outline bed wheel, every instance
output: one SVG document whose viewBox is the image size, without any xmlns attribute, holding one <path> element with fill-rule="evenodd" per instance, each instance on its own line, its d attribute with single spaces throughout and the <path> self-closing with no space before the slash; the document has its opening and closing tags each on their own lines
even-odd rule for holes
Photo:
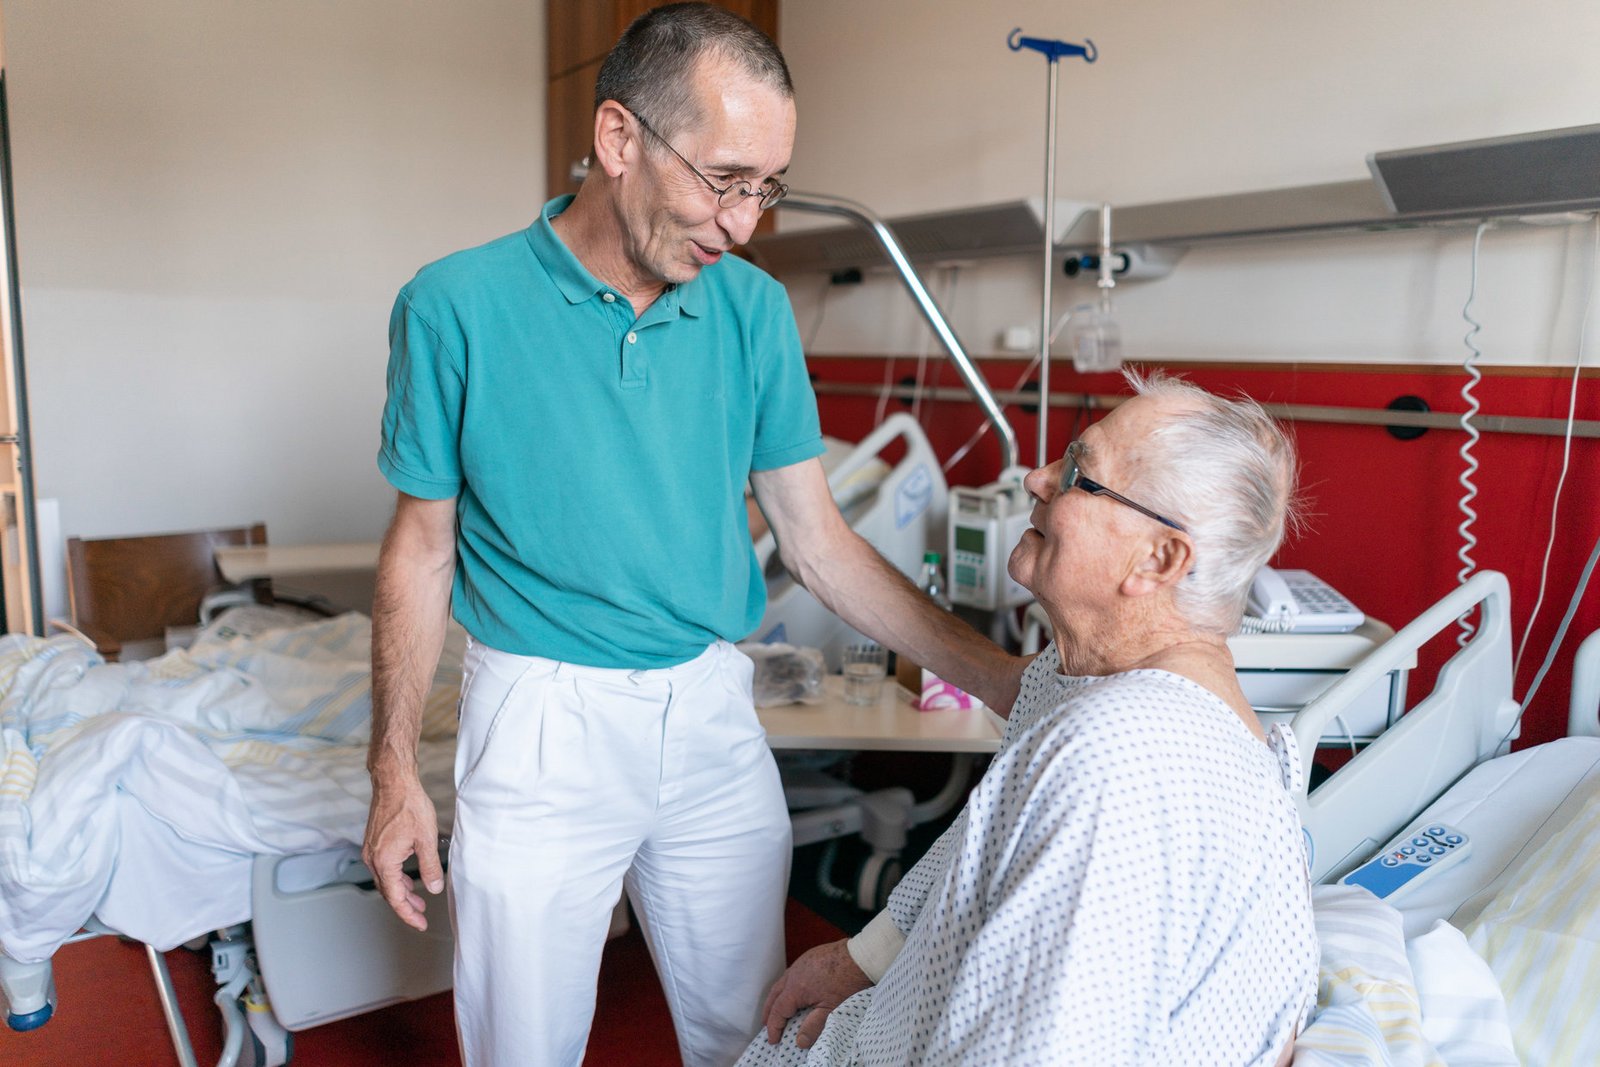
<svg viewBox="0 0 1600 1067">
<path fill-rule="evenodd" d="M 898 856 L 883 852 L 874 852 L 863 863 L 857 886 L 857 905 L 865 910 L 875 912 L 885 907 L 890 894 L 903 876 L 903 866 Z"/>
</svg>

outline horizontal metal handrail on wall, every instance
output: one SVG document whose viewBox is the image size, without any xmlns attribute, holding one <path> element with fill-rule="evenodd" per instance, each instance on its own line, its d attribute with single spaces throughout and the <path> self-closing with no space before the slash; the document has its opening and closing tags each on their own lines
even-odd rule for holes
<svg viewBox="0 0 1600 1067">
<path fill-rule="evenodd" d="M 1371 408 L 1265 403 L 1261 406 L 1275 417 L 1289 421 L 1462 430 L 1461 415 L 1445 412 L 1421 412 Z M 1568 433 L 1568 420 L 1555 418 L 1489 415 L 1481 412 L 1470 421 L 1481 432 L 1506 433 L 1563 437 Z M 1093 394 L 1051 391 L 1051 406 L 1110 410 L 1129 398 L 1125 395 Z M 818 381 L 812 384 L 818 396 L 846 396 L 877 397 L 884 393 L 882 385 Z M 920 389 L 921 397 L 942 402 L 971 402 L 971 396 L 964 388 L 937 387 Z M 1038 393 L 1022 391 L 995 391 L 995 400 L 1002 404 L 1037 405 Z M 1579 438 L 1600 438 L 1600 420 L 1575 420 L 1571 425 L 1571 434 Z M 888 395 L 910 402 L 920 392 L 912 385 L 890 386 Z"/>
</svg>

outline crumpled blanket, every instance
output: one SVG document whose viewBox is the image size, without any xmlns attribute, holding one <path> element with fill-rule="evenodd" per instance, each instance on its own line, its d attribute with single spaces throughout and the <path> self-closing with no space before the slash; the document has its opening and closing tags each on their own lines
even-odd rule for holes
<svg viewBox="0 0 1600 1067">
<path fill-rule="evenodd" d="M 188 648 L 149 661 L 109 664 L 76 637 L 0 636 L 0 951 L 22 963 L 46 959 L 94 914 L 111 927 L 162 949 L 249 917 L 248 872 L 252 854 L 308 851 L 361 840 L 371 793 L 364 766 L 370 727 L 370 622 L 358 613 L 286 628 L 265 629 L 272 617 L 256 607 L 224 613 Z M 442 830 L 453 814 L 452 769 L 460 654 L 445 659 L 427 705 L 421 758 L 426 785 L 440 803 Z"/>
</svg>

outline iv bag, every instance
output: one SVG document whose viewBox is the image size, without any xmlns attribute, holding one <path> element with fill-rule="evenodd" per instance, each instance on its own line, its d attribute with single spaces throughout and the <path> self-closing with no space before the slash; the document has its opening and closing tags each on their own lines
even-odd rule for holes
<svg viewBox="0 0 1600 1067">
<path fill-rule="evenodd" d="M 1119 369 L 1122 362 L 1122 354 L 1120 330 L 1108 308 L 1102 305 L 1085 304 L 1074 309 L 1069 332 L 1069 346 L 1075 369 L 1081 373 L 1105 372 Z"/>
</svg>

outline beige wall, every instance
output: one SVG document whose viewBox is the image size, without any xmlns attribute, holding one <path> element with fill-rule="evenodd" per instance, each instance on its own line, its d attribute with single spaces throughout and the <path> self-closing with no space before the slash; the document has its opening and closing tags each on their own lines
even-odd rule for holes
<svg viewBox="0 0 1600 1067">
<path fill-rule="evenodd" d="M 782 9 L 782 42 L 797 81 L 800 121 L 791 182 L 799 188 L 854 197 L 889 216 L 1041 195 L 1047 65 L 1035 52 L 1010 53 L 1004 41 L 1015 26 L 1034 36 L 1094 40 L 1102 55 L 1096 64 L 1061 63 L 1057 196 L 1126 204 L 1361 178 L 1370 152 L 1600 122 L 1600 65 L 1593 61 L 1600 7 L 1587 0 L 1507 4 L 1500 0 L 1360 0 L 1315 4 L 1238 0 L 1180 3 L 1145 0 L 1018 0 L 1005 6 L 913 0 L 796 0 Z M 1471 230 L 1290 240 L 1191 251 L 1170 278 L 1119 288 L 1117 305 L 1130 355 L 1152 358 L 1452 362 L 1463 356 L 1461 311 L 1470 279 Z M 1576 352 L 1594 231 L 1582 226 L 1491 230 L 1482 246 L 1479 301 L 1488 363 L 1569 363 Z M 952 320 L 970 348 L 989 353 L 1005 325 L 1038 323 L 1039 271 L 1031 260 L 933 273 L 935 292 L 953 292 Z M 890 280 L 871 277 L 862 288 L 830 292 L 814 350 L 913 352 L 925 333 Z M 816 320 L 820 277 L 788 278 L 803 332 Z M 1061 310 L 1090 290 L 1076 284 L 1056 291 Z M 814 225 L 810 217 L 790 216 L 782 225 Z"/>
<path fill-rule="evenodd" d="M 276 541 L 376 537 L 392 496 L 373 466 L 389 307 L 395 291 L 423 261 L 524 225 L 542 200 L 544 7 L 528 0 L 273 0 L 269 4 L 228 0 L 7 0 L 4 8 L 27 348 L 40 494 L 60 498 L 64 531 L 92 536 L 266 519 Z M 953 0 L 788 0 L 780 34 L 799 86 L 801 119 L 792 180 L 799 187 L 854 196 L 890 215 L 1037 195 L 1042 171 L 1044 62 L 1004 47 L 1013 25 L 1037 35 L 1096 39 L 1101 62 L 1063 66 L 1059 196 L 1124 203 L 1361 177 L 1368 151 L 1600 121 L 1600 68 L 1589 54 L 1600 35 L 1600 7 L 1583 0 L 1514 5 L 1486 0 L 1357 0 L 1336 4 L 1017 1 L 1002 8 Z M 1191 252 L 1169 279 L 1119 288 L 1117 306 L 1130 354 L 1147 357 L 1437 361 L 1459 359 L 1470 231 L 1272 242 Z M 1489 362 L 1566 362 L 1576 351 L 1592 231 L 1572 227 L 1491 231 L 1484 241 L 1480 303 Z M 972 349 L 989 352 L 1003 326 L 1037 322 L 1037 276 L 1032 260 L 942 272 L 931 279 Z M 886 279 L 830 294 L 816 337 L 818 351 L 911 351 L 924 336 L 908 303 Z M 803 332 L 817 322 L 817 277 L 791 284 Z M 1084 293 L 1058 285 L 1059 307 Z"/>
<path fill-rule="evenodd" d="M 273 0 L 269 3 L 179 0 L 7 0 L 4 9 L 27 350 L 39 495 L 60 498 L 65 532 L 101 535 L 267 520 L 274 541 L 377 537 L 393 498 L 373 464 L 382 398 L 388 312 L 396 291 L 423 262 L 526 225 L 543 199 L 544 12 L 528 0 Z"/>
</svg>

